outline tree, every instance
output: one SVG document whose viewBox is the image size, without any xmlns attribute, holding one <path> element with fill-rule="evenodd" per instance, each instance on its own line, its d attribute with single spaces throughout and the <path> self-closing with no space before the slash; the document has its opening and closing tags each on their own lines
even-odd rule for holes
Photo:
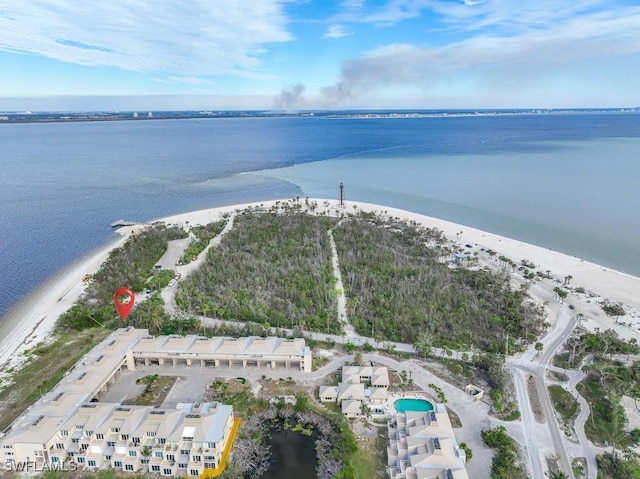
<svg viewBox="0 0 640 479">
<path fill-rule="evenodd" d="M 536 342 L 535 347 L 536 351 L 538 351 L 539 352 L 543 350 L 544 346 L 542 342 Z"/>
<path fill-rule="evenodd" d="M 424 355 L 425 359 L 429 356 L 432 351 L 434 343 L 434 338 L 432 334 L 426 331 L 422 330 L 417 334 L 414 346 L 416 350 Z"/>
</svg>

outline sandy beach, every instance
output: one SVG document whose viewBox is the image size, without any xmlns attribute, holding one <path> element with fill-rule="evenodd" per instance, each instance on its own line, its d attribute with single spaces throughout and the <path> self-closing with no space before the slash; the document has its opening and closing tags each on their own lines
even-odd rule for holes
<svg viewBox="0 0 640 479">
<path fill-rule="evenodd" d="M 318 199 L 308 199 L 317 202 L 318 211 L 327 211 L 331 214 L 354 211 L 354 207 L 366 211 L 374 211 L 416 222 L 427 227 L 440 229 L 450 240 L 455 240 L 464 248 L 469 244 L 471 251 L 493 250 L 497 252 L 495 258 L 504 255 L 519 264 L 522 259 L 533 262 L 539 271 L 548 271 L 563 286 L 566 277 L 571 276 L 569 288 L 583 287 L 585 294 L 570 293 L 565 302 L 574 305 L 577 312 L 585 315 L 584 326 L 591 330 L 612 328 L 622 337 L 640 339 L 640 278 L 608 269 L 579 258 L 443 220 L 380 205 L 348 201 L 343 210 L 337 208 L 336 200 Z M 106 259 L 110 251 L 124 243 L 129 234 L 137 228 L 127 227 L 120 230 L 123 237 L 80 260 L 49 280 L 11 312 L 2 326 L 2 339 L 0 343 L 0 374 L 4 375 L 10 369 L 19 364 L 24 351 L 43 341 L 47 340 L 59 315 L 73 305 L 83 292 L 85 286 L 82 280 L 85 275 L 94 273 Z M 283 199 L 212 208 L 176 215 L 157 220 L 168 224 L 189 225 L 204 224 L 218 220 L 224 214 L 249 207 L 270 207 L 278 202 L 282 203 L 291 200 Z M 603 299 L 624 304 L 626 315 L 614 318 L 605 315 L 599 303 Z M 304 208 L 305 200 L 300 201 Z"/>
</svg>

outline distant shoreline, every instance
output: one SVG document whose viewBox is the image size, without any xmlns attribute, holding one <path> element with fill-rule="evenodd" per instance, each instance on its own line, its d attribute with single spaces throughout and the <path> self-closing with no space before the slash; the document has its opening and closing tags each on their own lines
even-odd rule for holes
<svg viewBox="0 0 640 479">
<path fill-rule="evenodd" d="M 543 108 L 521 109 L 499 109 L 427 110 L 421 109 L 409 110 L 405 109 L 391 110 L 312 110 L 290 111 L 259 110 L 181 111 L 98 111 L 75 112 L 53 111 L 31 112 L 0 112 L 0 124 L 65 123 L 92 122 L 173 120 L 188 119 L 195 120 L 229 118 L 306 118 L 311 117 L 335 119 L 392 119 L 415 118 L 439 118 L 516 115 L 561 114 L 585 114 L 608 113 L 631 114 L 640 112 L 640 108 L 622 108 L 547 109 Z"/>
<path fill-rule="evenodd" d="M 336 200 L 312 198 L 299 199 L 303 206 L 306 201 L 318 203 L 318 211 L 326 211 L 330 214 L 359 210 L 379 213 L 418 223 L 422 226 L 441 230 L 450 241 L 457 237 L 461 248 L 468 244 L 480 251 L 490 249 L 496 252 L 496 258 L 503 255 L 517 262 L 525 259 L 537 265 L 539 270 L 549 270 L 556 279 L 571 276 L 573 285 L 580 286 L 589 292 L 593 292 L 594 296 L 583 296 L 572 295 L 571 300 L 579 304 L 580 309 L 588 313 L 591 328 L 614 329 L 623 337 L 640 337 L 640 298 L 637 294 L 640 289 L 640 278 L 600 266 L 562 253 L 451 222 L 408 211 L 370 203 L 347 201 L 343 210 L 337 207 Z M 3 335 L 0 345 L 0 375 L 19 363 L 24 351 L 49 338 L 58 316 L 71 307 L 83 292 L 85 287 L 82 278 L 97 271 L 113 249 L 123 244 L 130 234 L 144 225 L 131 226 L 117 230 L 123 237 L 89 254 L 52 278 L 22 301 L 5 318 L 5 324 L 0 325 Z M 206 224 L 217 220 L 224 214 L 252 207 L 269 208 L 277 204 L 294 201 L 290 199 L 281 199 L 217 207 L 174 215 L 154 220 L 171 224 Z M 605 316 L 595 298 L 606 298 L 612 301 L 619 301 L 632 310 L 628 325 Z"/>
</svg>

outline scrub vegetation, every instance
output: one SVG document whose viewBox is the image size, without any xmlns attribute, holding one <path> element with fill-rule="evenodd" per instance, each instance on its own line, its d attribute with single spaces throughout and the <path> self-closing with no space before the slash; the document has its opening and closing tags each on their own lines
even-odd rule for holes
<svg viewBox="0 0 640 479">
<path fill-rule="evenodd" d="M 393 341 L 415 342 L 419 334 L 424 333 L 432 339 L 432 345 L 455 348 L 467 348 L 472 345 L 488 352 L 504 351 L 505 340 L 508 336 L 513 347 L 516 341 L 532 342 L 543 329 L 541 309 L 526 301 L 526 289 L 512 289 L 507 279 L 486 269 L 450 268 L 438 259 L 452 254 L 440 231 L 369 213 L 361 213 L 342 222 L 334 231 L 351 321 L 360 334 Z"/>
<path fill-rule="evenodd" d="M 226 234 L 218 247 L 210 251 L 205 264 L 181 283 L 176 299 L 177 304 L 189 312 L 224 319 L 255 322 L 282 328 L 296 328 L 337 333 L 340 327 L 337 321 L 337 301 L 327 232 L 333 225 L 334 221 L 324 217 L 286 211 L 282 214 L 245 212 L 235 219 L 233 229 Z"/>
<path fill-rule="evenodd" d="M 98 272 L 93 275 L 83 295 L 74 306 L 60 316 L 56 325 L 56 331 L 78 331 L 98 326 L 103 326 L 113 329 L 123 326 L 112 302 L 114 292 L 121 287 L 127 287 L 138 293 L 153 286 L 161 286 L 168 279 L 154 270 L 154 265 L 163 255 L 167 248 L 168 241 L 185 237 L 186 233 L 179 228 L 171 228 L 158 224 L 131 236 L 124 245 L 113 250 Z M 145 306 L 146 312 L 153 314 L 153 324 L 159 324 L 168 318 L 164 312 L 163 304 L 158 294 L 156 301 Z M 141 314 L 135 311 L 130 316 L 133 320 Z M 151 328 L 153 332 L 159 332 L 160 328 Z"/>
</svg>

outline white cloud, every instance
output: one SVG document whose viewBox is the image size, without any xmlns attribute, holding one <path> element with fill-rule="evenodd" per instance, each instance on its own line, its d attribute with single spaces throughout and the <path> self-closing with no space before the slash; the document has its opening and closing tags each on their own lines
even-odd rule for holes
<svg viewBox="0 0 640 479">
<path fill-rule="evenodd" d="M 349 35 L 349 34 L 342 25 L 336 24 L 332 24 L 334 25 L 330 25 L 328 29 L 322 37 L 324 39 L 335 39 L 344 37 Z"/>
<path fill-rule="evenodd" d="M 365 1 L 363 0 L 343 0 L 341 4 L 343 8 L 355 9 L 362 8 L 364 5 Z"/>
<path fill-rule="evenodd" d="M 114 67 L 131 71 L 160 72 L 189 77 L 225 74 L 249 76 L 262 74 L 260 56 L 269 44 L 291 40 L 282 6 L 288 0 L 262 0 L 258 2 L 247 2 L 243 0 L 182 0 L 164 0 L 160 2 L 141 0 L 130 2 L 107 1 L 99 2 L 79 2 L 75 0 L 34 0 L 24 1 L 0 0 L 0 50 L 16 53 L 35 54 L 75 64 Z"/>
</svg>

